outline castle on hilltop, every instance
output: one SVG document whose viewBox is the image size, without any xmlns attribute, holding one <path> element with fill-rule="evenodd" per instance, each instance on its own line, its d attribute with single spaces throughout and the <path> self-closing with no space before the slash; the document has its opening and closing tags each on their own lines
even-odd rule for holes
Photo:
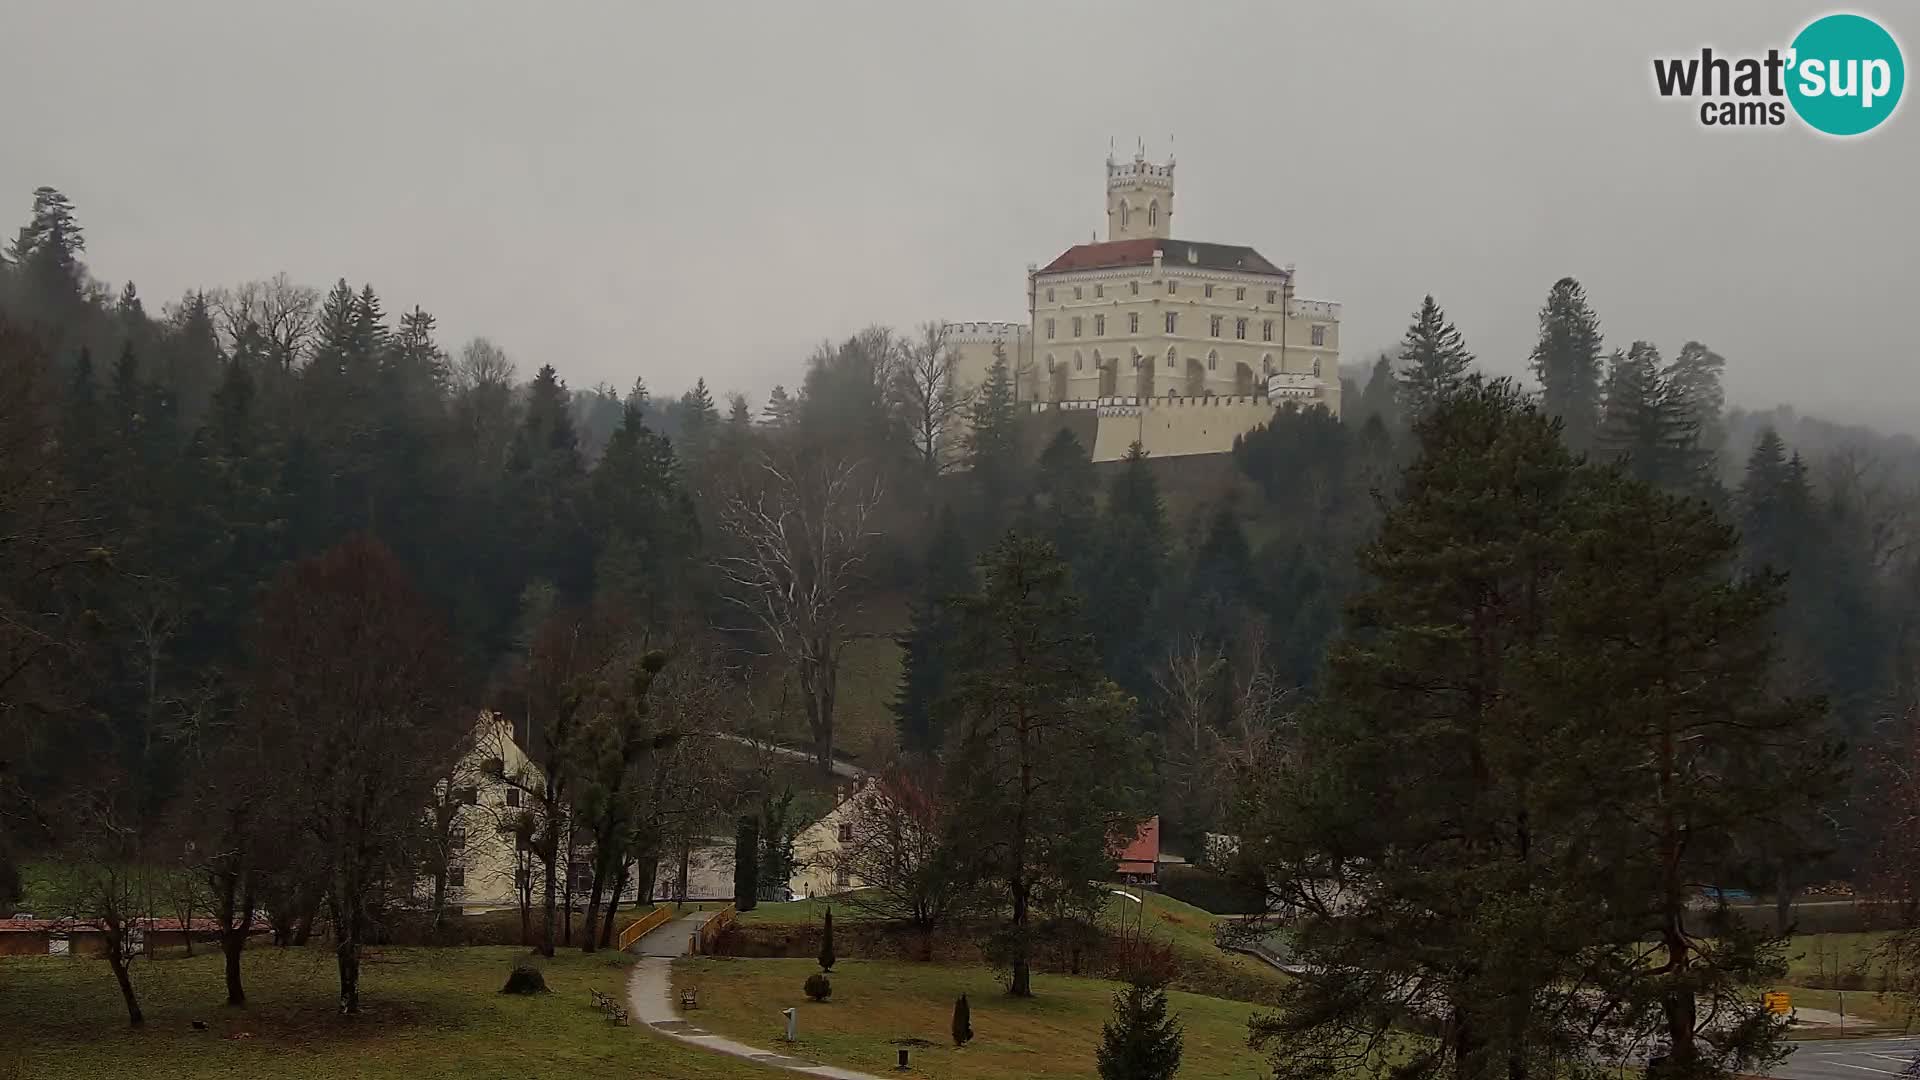
<svg viewBox="0 0 1920 1080">
<path fill-rule="evenodd" d="M 1083 430 L 1091 415 L 1093 461 L 1118 460 L 1136 440 L 1157 457 L 1228 452 L 1237 436 L 1269 421 L 1281 400 L 1322 405 L 1339 415 L 1338 336 L 1340 304 L 1296 297 L 1293 265 L 1277 266 L 1248 246 L 1172 239 L 1175 164 L 1150 162 L 1141 151 L 1130 161 L 1106 160 L 1107 239 L 1073 246 L 1044 266 L 1028 266 L 1026 322 L 951 322 L 943 325 L 959 357 L 955 381 L 966 391 L 984 385 L 996 355 L 1005 356 L 1018 404 L 1034 414 L 1077 412 L 1075 427 Z"/>
</svg>

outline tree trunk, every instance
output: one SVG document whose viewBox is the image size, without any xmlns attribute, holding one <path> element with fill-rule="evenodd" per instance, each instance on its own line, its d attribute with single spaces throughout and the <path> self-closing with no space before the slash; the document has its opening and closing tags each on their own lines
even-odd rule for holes
<svg viewBox="0 0 1920 1080">
<path fill-rule="evenodd" d="M 691 841 L 687 840 L 681 847 L 675 898 L 676 904 L 683 905 L 688 901 Z"/>
<path fill-rule="evenodd" d="M 125 927 L 103 926 L 107 950 L 107 958 L 126 1006 L 130 1025 L 139 1026 L 143 1024 L 144 1017 L 131 982 L 125 950 Z"/>
<path fill-rule="evenodd" d="M 601 913 L 602 894 L 606 883 L 604 879 L 602 860 L 596 851 L 593 879 L 590 884 L 588 901 L 583 922 L 583 931 L 581 947 L 584 954 L 594 952 L 598 944 L 598 929 Z"/>
<path fill-rule="evenodd" d="M 336 948 L 340 986 L 340 1011 L 348 1015 L 357 1014 L 359 1005 L 357 984 L 359 969 L 358 942 L 355 936 L 344 936 Z"/>
<path fill-rule="evenodd" d="M 822 658 L 806 661 L 800 667 L 806 715 L 813 741 L 815 762 L 823 774 L 831 775 L 833 758 L 836 664 L 830 659 L 832 645 L 829 641 L 817 655 Z"/>
<path fill-rule="evenodd" d="M 1787 936 L 1792 927 L 1792 918 L 1793 904 L 1797 891 L 1793 886 L 1790 870 L 1783 864 L 1777 871 L 1775 899 L 1776 915 L 1776 934 L 1782 937 Z"/>
<path fill-rule="evenodd" d="M 601 938 L 601 945 L 610 947 L 617 941 L 615 932 L 616 918 L 620 900 L 629 879 L 629 863 L 623 859 L 617 872 L 612 892 L 607 901 Z"/>
<path fill-rule="evenodd" d="M 542 859 L 544 866 L 544 935 L 541 947 L 542 954 L 551 959 L 554 955 L 556 940 L 555 934 L 556 924 L 556 875 L 557 849 L 542 853 Z"/>
<path fill-rule="evenodd" d="M 245 1006 L 245 994 L 242 979 L 241 957 L 253 922 L 254 900 L 250 885 L 240 892 L 240 900 L 237 910 L 233 907 L 232 894 L 235 886 L 228 884 L 229 894 L 222 913 L 221 946 L 224 956 L 228 1006 Z"/>
<path fill-rule="evenodd" d="M 446 866 L 442 865 L 435 872 L 432 904 L 433 910 L 433 928 L 436 933 L 444 928 L 445 918 L 448 872 Z"/>
</svg>

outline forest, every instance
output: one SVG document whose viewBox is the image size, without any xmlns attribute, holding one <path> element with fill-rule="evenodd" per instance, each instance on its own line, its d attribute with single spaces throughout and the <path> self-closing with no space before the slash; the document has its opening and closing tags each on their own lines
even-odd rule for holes
<svg viewBox="0 0 1920 1080">
<path fill-rule="evenodd" d="M 1723 358 L 1706 345 L 1607 338 L 1577 279 L 1550 283 L 1526 381 L 1489 377 L 1432 295 L 1415 305 L 1398 349 L 1345 372 L 1345 416 L 1287 405 L 1224 458 L 1104 463 L 1021 408 L 1004 364 L 979 388 L 958 387 L 941 327 L 869 328 L 815 350 L 759 405 L 681 370 L 684 392 L 569 384 L 552 361 L 440 340 L 432 313 L 344 277 L 323 288 L 281 275 L 195 289 L 158 305 L 89 266 L 80 210 L 43 187 L 0 264 L 0 907 L 25 895 L 27 866 L 61 864 L 70 903 L 114 929 L 134 920 L 154 872 L 190 878 L 237 954 L 255 917 L 289 942 L 324 929 L 338 945 L 343 1010 L 357 1003 L 358 954 L 407 908 L 443 920 L 454 808 L 486 779 L 525 789 L 524 812 L 500 824 L 530 856 L 528 941 L 606 944 L 624 887 L 694 841 L 739 835 L 770 877 L 793 830 L 793 784 L 709 734 L 763 737 L 804 751 L 820 774 L 850 755 L 931 801 L 925 871 L 989 883 L 1009 930 L 986 947 L 1021 995 L 1036 927 L 1072 923 L 1113 839 L 1157 813 L 1167 845 L 1203 862 L 1212 836 L 1239 839 L 1216 863 L 1302 924 L 1301 949 L 1349 977 L 1301 984 L 1259 1039 L 1283 1075 L 1309 1077 L 1380 1052 L 1360 1036 L 1382 1001 L 1437 1001 L 1450 1022 L 1427 1071 L 1574 1052 L 1566 995 L 1602 994 L 1621 1029 L 1658 1023 L 1688 1047 L 1707 1022 L 1675 1003 L 1736 998 L 1764 975 L 1797 895 L 1838 885 L 1908 906 L 1919 895 L 1920 455 L 1911 440 L 1726 402 Z M 877 641 L 899 658 L 885 739 L 848 739 L 849 650 Z M 1680 912 L 1707 885 L 1774 897 L 1780 924 L 1757 936 L 1689 930 Z M 481 713 L 501 714 L 538 773 L 474 750 Z M 1712 1048 L 1721 1064 L 1765 1059 L 1764 1024 Z M 1523 956 L 1488 944 L 1516 937 L 1562 946 Z M 1346 933 L 1356 904 L 1381 932 Z"/>
</svg>

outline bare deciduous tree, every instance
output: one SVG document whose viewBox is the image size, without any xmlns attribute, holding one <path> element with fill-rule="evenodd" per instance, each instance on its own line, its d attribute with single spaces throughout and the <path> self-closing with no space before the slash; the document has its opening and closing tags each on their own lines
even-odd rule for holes
<svg viewBox="0 0 1920 1080">
<path fill-rule="evenodd" d="M 914 448 L 929 479 L 957 465 L 959 458 L 954 422 L 964 415 L 969 399 L 957 382 L 960 353 L 951 345 L 945 325 L 930 321 L 922 327 L 921 337 L 903 346 L 901 359 L 894 373 L 894 395 L 899 411 L 904 415 Z"/>
<path fill-rule="evenodd" d="M 237 355 L 257 355 L 287 374 L 295 368 L 316 326 L 320 295 L 314 288 L 293 283 L 283 271 L 269 279 L 252 281 L 210 294 L 209 299 L 220 320 L 230 351 Z"/>
<path fill-rule="evenodd" d="M 846 620 L 854 607 L 854 588 L 874 534 L 868 523 L 880 499 L 880 489 L 861 462 L 793 455 L 781 460 L 763 455 L 742 487 L 724 498 L 719 521 L 735 552 L 717 563 L 730 586 L 728 599 L 749 615 L 752 626 L 791 669 L 799 685 L 817 764 L 824 773 L 831 768 L 838 673 L 847 636 Z"/>
<path fill-rule="evenodd" d="M 932 934 L 942 925 L 970 910 L 979 898 L 972 881 L 956 864 L 947 842 L 948 815 L 936 772 L 895 765 L 874 776 L 851 794 L 843 823 L 846 837 L 831 858 L 832 869 L 865 886 L 845 894 L 847 904 L 883 919 L 904 922 L 920 932 L 923 959 L 931 959 Z"/>
</svg>

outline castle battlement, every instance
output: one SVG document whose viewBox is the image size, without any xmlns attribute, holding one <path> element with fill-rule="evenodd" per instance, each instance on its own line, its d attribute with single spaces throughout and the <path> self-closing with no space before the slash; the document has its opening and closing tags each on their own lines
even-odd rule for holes
<svg viewBox="0 0 1920 1080">
<path fill-rule="evenodd" d="M 997 321 L 971 321 L 967 322 L 946 322 L 941 325 L 949 340 L 955 343 L 991 343 L 1016 341 L 1025 335 L 1027 329 L 1024 323 Z"/>
<path fill-rule="evenodd" d="M 1296 317 L 1325 319 L 1331 321 L 1338 321 L 1341 314 L 1341 304 L 1329 301 L 1309 300 L 1295 298 L 1290 301 L 1289 315 Z"/>
<path fill-rule="evenodd" d="M 1107 162 L 1107 182 L 1110 190 L 1122 187 L 1146 187 L 1163 188 L 1170 191 L 1174 184 L 1174 163 L 1171 159 L 1164 165 L 1150 163 L 1142 156 L 1137 155 L 1132 161 L 1119 161 L 1109 158 Z"/>
</svg>

